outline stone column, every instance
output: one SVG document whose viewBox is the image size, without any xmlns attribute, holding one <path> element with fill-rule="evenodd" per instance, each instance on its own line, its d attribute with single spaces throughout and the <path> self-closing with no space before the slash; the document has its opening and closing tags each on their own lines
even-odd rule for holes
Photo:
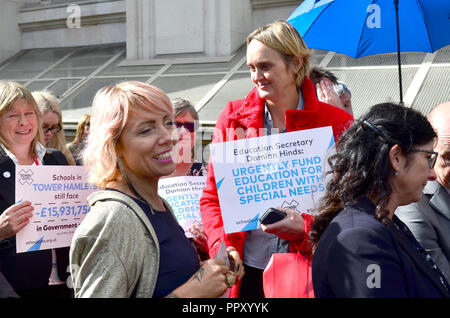
<svg viewBox="0 0 450 318">
<path fill-rule="evenodd" d="M 20 2 L 16 2 L 4 0 L 0 0 L 0 38 L 2 41 L 0 48 L 0 63 L 4 61 L 20 51 L 21 47 L 21 33 L 19 28 L 17 19 L 18 5 L 22 5 Z"/>
<path fill-rule="evenodd" d="M 211 57 L 229 56 L 244 43 L 247 35 L 251 30 L 252 24 L 251 18 L 252 14 L 250 0 L 173 0 L 169 1 L 163 0 L 126 0 L 127 22 L 127 60 L 150 60 L 162 56 L 167 56 L 175 54 L 195 54 L 200 56 Z"/>
</svg>

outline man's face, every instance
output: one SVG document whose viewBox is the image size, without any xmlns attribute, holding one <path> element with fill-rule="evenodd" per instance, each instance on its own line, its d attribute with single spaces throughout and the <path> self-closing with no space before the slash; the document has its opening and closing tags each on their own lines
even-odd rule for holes
<svg viewBox="0 0 450 318">
<path fill-rule="evenodd" d="M 340 99 L 342 103 L 343 109 L 351 115 L 353 116 L 353 112 L 352 108 L 351 97 L 349 93 L 348 92 L 344 92 L 340 97 Z"/>
<path fill-rule="evenodd" d="M 438 118 L 434 124 L 438 134 L 438 141 L 435 147 L 435 151 L 439 153 L 438 158 L 434 169 L 436 173 L 438 182 L 442 185 L 448 189 L 450 189 L 450 125 L 448 121 L 449 116 L 443 116 Z"/>
</svg>

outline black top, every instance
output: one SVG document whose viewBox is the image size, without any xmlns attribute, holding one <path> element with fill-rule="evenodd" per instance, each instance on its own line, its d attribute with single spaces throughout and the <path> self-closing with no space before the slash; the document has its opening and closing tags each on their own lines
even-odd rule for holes
<svg viewBox="0 0 450 318">
<path fill-rule="evenodd" d="M 22 291 L 27 290 L 27 295 L 33 296 L 33 291 L 37 297 L 41 294 L 42 289 L 47 287 L 52 265 L 51 254 L 51 250 L 45 250 L 16 254 L 16 237 L 13 236 L 0 242 L 0 271 L 20 296 Z M 0 215 L 15 202 L 15 165 L 12 159 L 0 148 Z M 58 275 L 64 281 L 68 276 L 67 270 L 69 262 L 69 248 L 63 248 L 55 249 L 57 257 L 58 267 Z M 48 149 L 43 159 L 43 165 L 67 165 L 67 161 L 62 153 L 53 149 Z"/>
<path fill-rule="evenodd" d="M 160 259 L 158 275 L 153 297 L 157 298 L 166 296 L 175 289 L 185 283 L 200 267 L 198 255 L 190 242 L 185 235 L 184 231 L 170 211 L 166 207 L 166 211 L 155 211 L 155 209 L 153 214 L 148 204 L 134 197 L 130 197 L 140 206 L 147 216 L 156 233 L 160 249 Z M 111 190 L 119 191 L 114 189 Z"/>
<path fill-rule="evenodd" d="M 313 257 L 312 269 L 314 293 L 316 297 L 416 297 L 425 298 L 450 296 L 445 283 L 418 249 L 417 242 L 404 224 L 394 215 L 391 224 L 385 225 L 375 219 L 375 206 L 366 198 L 362 198 L 344 207 L 326 228 L 319 241 Z"/>
<path fill-rule="evenodd" d="M 207 172 L 207 169 L 202 163 L 198 162 L 194 162 L 187 176 L 206 176 Z"/>
</svg>

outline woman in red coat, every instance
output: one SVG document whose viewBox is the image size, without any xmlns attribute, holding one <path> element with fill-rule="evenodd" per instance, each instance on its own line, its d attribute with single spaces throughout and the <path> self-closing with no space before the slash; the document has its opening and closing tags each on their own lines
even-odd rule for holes
<svg viewBox="0 0 450 318">
<path fill-rule="evenodd" d="M 308 77 L 310 53 L 299 33 L 288 23 L 280 20 L 256 30 L 247 37 L 247 61 L 255 87 L 245 99 L 229 102 L 218 118 L 212 143 L 260 136 L 263 131 L 268 134 L 301 130 L 328 126 L 332 126 L 335 139 L 350 125 L 353 117 L 341 109 L 318 101 L 312 82 Z M 207 181 L 200 204 L 203 226 L 207 236 L 211 258 L 217 254 L 221 241 L 225 241 L 226 246 L 232 245 L 237 249 L 244 261 L 245 275 L 241 283 L 231 290 L 230 297 L 264 297 L 262 286 L 262 273 L 268 262 L 272 253 L 299 250 L 303 253 L 311 254 L 311 248 L 307 241 L 312 216 L 305 214 L 297 214 L 294 210 L 284 209 L 289 214 L 283 220 L 254 231 L 225 234 L 222 220 L 213 167 L 210 161 L 208 170 Z"/>
</svg>

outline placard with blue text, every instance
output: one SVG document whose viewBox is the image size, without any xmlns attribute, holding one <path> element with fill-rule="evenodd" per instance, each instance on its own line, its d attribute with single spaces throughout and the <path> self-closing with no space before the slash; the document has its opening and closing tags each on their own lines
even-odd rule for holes
<svg viewBox="0 0 450 318">
<path fill-rule="evenodd" d="M 319 128 L 238 140 L 221 143 L 210 144 L 210 150 L 215 176 L 222 217 L 226 233 L 254 230 L 260 227 L 258 219 L 269 207 L 289 207 L 299 212 L 314 214 L 318 202 L 325 192 L 325 183 L 324 172 L 327 166 L 327 157 L 334 152 L 334 141 L 332 128 L 328 126 Z"/>
<path fill-rule="evenodd" d="M 29 224 L 16 234 L 16 249 L 17 253 L 29 252 L 70 246 L 73 234 L 90 209 L 86 198 L 97 189 L 94 185 L 88 183 L 88 172 L 83 166 L 18 166 L 16 168 L 16 202 L 31 201 L 34 208 L 33 214 Z"/>
<path fill-rule="evenodd" d="M 158 194 L 166 200 L 170 204 L 179 224 L 185 230 L 185 235 L 189 238 L 194 236 L 192 234 L 188 229 L 195 224 L 201 225 L 200 202 L 200 198 L 206 183 L 206 176 L 181 176 L 179 177 L 163 178 L 159 180 L 158 187 Z"/>
</svg>

